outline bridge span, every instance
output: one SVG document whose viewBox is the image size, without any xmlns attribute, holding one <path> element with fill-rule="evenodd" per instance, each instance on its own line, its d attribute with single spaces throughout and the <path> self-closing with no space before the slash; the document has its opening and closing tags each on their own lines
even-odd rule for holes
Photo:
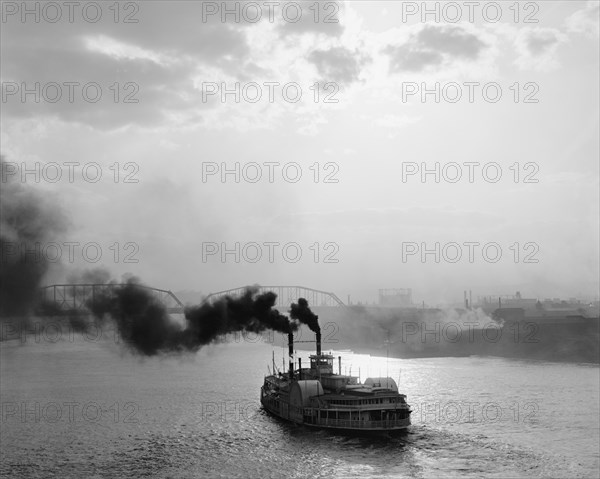
<svg viewBox="0 0 600 479">
<path fill-rule="evenodd" d="M 299 298 L 305 298 L 308 302 L 310 306 L 339 306 L 344 307 L 345 305 L 334 293 L 301 286 L 283 286 L 279 285 L 271 286 L 265 286 L 255 285 L 259 293 L 271 291 L 277 294 L 276 307 L 285 308 L 289 307 L 292 302 L 297 302 Z M 205 299 L 208 301 L 214 301 L 228 295 L 234 297 L 240 296 L 250 286 L 245 286 L 209 294 Z"/>
<path fill-rule="evenodd" d="M 100 298 L 110 291 L 123 286 L 123 283 L 110 283 L 108 284 L 57 284 L 45 286 L 40 289 L 40 300 L 47 305 L 52 305 L 54 310 L 64 314 L 88 314 L 89 306 L 94 304 L 95 298 Z M 299 298 L 306 298 L 310 306 L 319 307 L 345 307 L 344 303 L 333 293 L 302 286 L 263 286 L 255 285 L 259 293 L 271 291 L 277 294 L 276 307 L 287 310 L 292 302 L 297 302 Z M 169 314 L 183 314 L 185 306 L 172 291 L 143 285 L 138 285 L 146 289 L 159 301 L 164 304 Z M 203 301 L 214 302 L 226 296 L 237 297 L 242 295 L 249 286 L 245 286 L 208 294 Z"/>
<path fill-rule="evenodd" d="M 42 287 L 40 291 L 40 298 L 43 303 L 53 305 L 57 310 L 66 314 L 87 314 L 89 310 L 88 307 L 94 304 L 95 300 L 103 296 L 108 292 L 126 285 L 122 283 L 110 283 L 108 284 L 58 284 Z M 183 313 L 184 305 L 171 291 L 142 285 L 137 285 L 148 290 L 156 299 L 166 306 L 169 313 Z"/>
</svg>

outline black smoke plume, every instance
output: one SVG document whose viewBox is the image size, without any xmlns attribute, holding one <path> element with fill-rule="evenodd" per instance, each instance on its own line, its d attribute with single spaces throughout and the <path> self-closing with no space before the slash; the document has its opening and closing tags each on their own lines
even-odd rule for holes
<svg viewBox="0 0 600 479">
<path fill-rule="evenodd" d="M 290 315 L 292 319 L 295 319 L 308 326 L 310 330 L 316 333 L 320 331 L 320 327 L 318 321 L 318 316 L 314 314 L 311 310 L 308 305 L 308 301 L 303 298 L 299 298 L 297 303 L 291 303 Z"/>
<path fill-rule="evenodd" d="M 20 183 L 19 171 L 14 174 L 8 174 L 9 169 L 4 157 L 0 156 L 1 181 L 0 186 L 0 318 L 13 317 L 24 317 L 30 314 L 37 304 L 39 287 L 50 266 L 48 260 L 40 251 L 66 229 L 66 221 L 53 199 L 30 186 Z"/>
<path fill-rule="evenodd" d="M 271 292 L 257 294 L 257 288 L 248 288 L 240 298 L 226 296 L 213 303 L 205 302 L 199 305 L 186 308 L 185 313 L 187 325 L 183 326 L 171 319 L 165 306 L 154 297 L 150 291 L 141 285 L 137 279 L 131 277 L 125 285 L 116 285 L 103 293 L 87 306 L 101 323 L 112 319 L 116 324 L 119 334 L 134 352 L 150 356 L 161 353 L 195 351 L 228 333 L 245 331 L 258 333 L 268 329 L 284 333 L 293 332 L 299 328 L 295 321 L 291 321 L 274 308 L 277 295 Z"/>
<path fill-rule="evenodd" d="M 125 284 L 110 282 L 110 274 L 104 269 L 93 269 L 71 275 L 67 280 L 73 284 L 107 284 L 107 288 L 102 289 L 86 305 L 99 326 L 114 324 L 121 337 L 133 351 L 146 355 L 153 355 L 165 352 L 194 351 L 228 333 L 245 331 L 259 333 L 268 329 L 283 333 L 295 332 L 299 326 L 297 320 L 308 325 L 315 332 L 320 330 L 316 316 L 311 312 L 305 299 L 300 299 L 298 305 L 292 304 L 292 320 L 274 308 L 277 297 L 273 292 L 258 293 L 258 287 L 249 287 L 240 298 L 226 296 L 212 303 L 205 302 L 185 309 L 187 323 L 183 325 L 175 321 L 169 316 L 167 308 L 136 277 L 129 278 Z M 0 155 L 2 178 L 0 193 L 0 318 L 27 317 L 33 313 L 47 317 L 63 317 L 77 331 L 86 331 L 92 326 L 83 316 L 74 314 L 70 316 L 51 300 L 40 301 L 40 287 L 50 265 L 41 250 L 65 231 L 67 222 L 55 202 L 30 186 L 20 183 L 19 172 L 11 174 L 14 164 L 8 165 Z"/>
<path fill-rule="evenodd" d="M 259 333 L 268 329 L 283 333 L 295 332 L 298 328 L 298 324 L 280 313 L 274 306 L 276 302 L 277 295 L 272 292 L 257 294 L 258 288 L 249 286 L 241 297 L 237 298 L 226 296 L 213 303 L 203 303 L 197 306 L 188 307 L 185 312 L 186 318 L 189 322 L 189 330 L 195 340 L 201 345 L 207 344 L 212 341 L 218 336 L 229 333 L 243 331 Z"/>
<path fill-rule="evenodd" d="M 150 291 L 143 287 L 136 278 L 132 278 L 125 284 L 112 286 L 96 296 L 93 301 L 88 302 L 87 306 L 102 325 L 111 320 L 114 322 L 120 335 L 128 346 L 133 350 L 145 355 L 153 355 L 161 351 L 184 349 L 182 338 L 183 328 L 171 320 L 165 306 L 152 295 Z"/>
</svg>

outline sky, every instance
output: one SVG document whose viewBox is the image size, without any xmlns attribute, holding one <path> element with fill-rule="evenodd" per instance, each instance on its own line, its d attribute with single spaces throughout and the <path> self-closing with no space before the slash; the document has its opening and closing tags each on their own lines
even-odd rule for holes
<svg viewBox="0 0 600 479">
<path fill-rule="evenodd" d="M 255 2 L 150 2 L 2 3 L 1 62 L 2 99 L 1 151 L 7 161 L 1 182 L 13 179 L 41 192 L 50 204 L 63 212 L 69 226 L 41 253 L 55 257 L 58 243 L 61 255 L 46 277 L 46 284 L 64 281 L 77 270 L 107 267 L 116 279 L 129 272 L 153 287 L 209 293 L 251 284 L 305 286 L 364 301 L 376 300 L 378 288 L 412 288 L 416 302 L 460 301 L 464 289 L 476 296 L 522 293 L 523 297 L 598 297 L 599 191 L 599 1 L 480 2 L 480 7 L 469 7 L 469 2 Z"/>
</svg>

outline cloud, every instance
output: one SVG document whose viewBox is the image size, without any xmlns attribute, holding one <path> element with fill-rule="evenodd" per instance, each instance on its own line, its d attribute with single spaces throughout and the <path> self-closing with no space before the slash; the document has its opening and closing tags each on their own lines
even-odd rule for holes
<svg viewBox="0 0 600 479">
<path fill-rule="evenodd" d="M 433 49 L 452 56 L 472 59 L 476 59 L 481 50 L 487 45 L 475 35 L 466 31 L 460 27 L 454 26 L 445 26 L 439 27 L 428 25 L 421 30 L 417 36 L 417 42 L 423 47 Z"/>
<path fill-rule="evenodd" d="M 84 42 L 87 49 L 93 52 L 101 53 L 117 60 L 148 60 L 162 66 L 168 64 L 168 59 L 163 55 L 158 54 L 152 51 L 133 45 L 124 43 L 109 37 L 102 35 L 92 37 L 85 37 Z"/>
<path fill-rule="evenodd" d="M 357 51 L 353 52 L 347 48 L 341 47 L 335 47 L 328 50 L 315 50 L 308 55 L 308 60 L 315 64 L 320 75 L 326 80 L 344 83 L 351 83 L 357 81 L 361 72 L 361 68 L 367 60 L 364 56 Z"/>
<path fill-rule="evenodd" d="M 3 114 L 13 118 L 51 117 L 67 122 L 84 124 L 100 130 L 113 130 L 132 124 L 151 126 L 163 123 L 171 112 L 185 113 L 202 105 L 200 92 L 195 91 L 190 76 L 195 66 L 184 63 L 172 63 L 167 67 L 161 64 L 146 50 L 129 48 L 127 55 L 109 53 L 95 44 L 94 50 L 89 50 L 84 43 L 75 44 L 71 49 L 58 48 L 50 42 L 49 46 L 42 46 L 32 49 L 27 46 L 15 47 L 3 55 L 3 82 L 14 82 L 20 91 L 15 95 L 11 95 L 3 105 Z M 35 95 L 29 95 L 22 101 L 22 92 L 25 88 L 38 92 L 39 101 L 35 101 Z M 104 45 L 119 44 L 111 40 Z"/>
<path fill-rule="evenodd" d="M 163 2 L 147 2 L 137 11 L 135 24 L 116 23 L 109 14 L 96 23 L 82 21 L 51 23 L 20 22 L 17 16 L 3 25 L 2 80 L 29 89 L 38 82 L 42 92 L 54 94 L 54 89 L 44 90 L 45 85 L 55 82 L 62 86 L 62 97 L 57 101 L 34 101 L 32 94 L 23 102 L 20 93 L 11 96 L 3 106 L 3 118 L 22 120 L 34 118 L 83 125 L 102 131 L 114 131 L 129 127 L 160 128 L 226 127 L 244 130 L 277 126 L 283 116 L 291 113 L 310 122 L 316 117 L 308 112 L 296 112 L 308 106 L 279 101 L 276 105 L 223 104 L 218 97 L 203 98 L 201 83 L 208 80 L 222 84 L 260 82 L 298 82 L 305 91 L 316 81 L 315 65 L 325 81 L 354 82 L 360 73 L 362 60 L 340 46 L 344 8 L 336 5 L 302 5 L 300 22 L 284 21 L 282 9 L 276 7 L 274 24 L 265 13 L 259 23 L 223 21 L 221 15 L 213 15 L 203 21 L 202 2 L 185 2 L 174 7 Z M 100 85 L 102 96 L 97 102 L 82 98 L 81 87 L 91 81 Z M 79 84 L 75 101 L 70 101 L 64 82 L 75 82 Z M 220 3 L 219 8 L 233 9 L 240 2 Z M 287 9 L 287 18 L 293 18 L 295 6 Z M 124 103 L 129 93 L 134 103 Z M 307 58 L 313 51 L 312 64 Z"/>
<path fill-rule="evenodd" d="M 338 37 L 342 35 L 344 31 L 344 27 L 339 19 L 343 13 L 343 4 L 336 2 L 317 2 L 313 3 L 305 2 L 290 2 L 283 4 L 286 10 L 278 9 L 278 17 L 286 20 L 280 23 L 279 31 L 282 36 L 312 34 L 321 34 L 330 37 Z"/>
<path fill-rule="evenodd" d="M 481 53 L 488 45 L 477 35 L 460 26 L 436 25 L 423 25 L 407 39 L 404 43 L 388 46 L 383 50 L 390 58 L 390 67 L 392 71 L 412 71 L 419 72 L 431 67 L 441 67 L 458 60 L 472 61 L 478 59 Z"/>
<path fill-rule="evenodd" d="M 582 33 L 594 37 L 600 36 L 599 17 L 600 19 L 600 3 L 596 0 L 589 0 L 585 7 L 575 12 L 566 19 L 567 31 L 575 33 Z"/>
<path fill-rule="evenodd" d="M 222 72 L 242 73 L 249 50 L 243 25 L 222 23 L 213 19 L 203 24 L 200 5 L 188 3 L 185 8 L 175 8 L 159 2 L 147 2 L 139 12 L 137 24 L 117 24 L 109 16 L 96 23 L 80 21 L 59 24 L 11 21 L 3 23 L 2 81 L 30 89 L 39 84 L 40 102 L 30 95 L 23 102 L 20 94 L 12 95 L 3 105 L 3 118 L 23 119 L 39 117 L 84 125 L 101 130 L 115 130 L 132 125 L 148 127 L 202 122 L 202 112 L 216 105 L 202 102 L 201 93 L 194 85 L 194 76 L 200 66 L 211 66 Z M 98 88 L 90 88 L 88 97 L 82 92 L 83 86 L 90 83 L 98 84 L 101 95 L 95 102 Z M 69 99 L 69 90 L 64 82 L 76 82 L 74 100 Z M 44 89 L 50 82 L 60 85 L 60 92 L 54 87 Z M 60 98 L 55 102 L 47 101 L 47 97 L 55 98 L 58 93 Z M 87 101 L 90 95 L 94 101 Z"/>
<path fill-rule="evenodd" d="M 555 69 L 559 66 L 556 56 L 559 45 L 567 41 L 567 36 L 554 28 L 535 27 L 520 29 L 514 42 L 518 56 L 514 63 L 522 70 L 528 70 L 547 71 Z"/>
</svg>

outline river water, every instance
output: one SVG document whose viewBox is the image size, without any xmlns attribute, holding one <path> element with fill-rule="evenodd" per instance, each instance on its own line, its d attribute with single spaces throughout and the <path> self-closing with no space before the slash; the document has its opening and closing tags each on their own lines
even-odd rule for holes
<svg viewBox="0 0 600 479">
<path fill-rule="evenodd" d="M 350 437 L 291 425 L 269 416 L 260 408 L 259 391 L 274 350 L 277 367 L 282 368 L 282 350 L 269 344 L 235 343 L 208 346 L 195 355 L 159 359 L 134 357 L 113 341 L 103 339 L 93 341 L 77 336 L 55 341 L 12 341 L 1 342 L 1 477 L 78 478 L 103 478 L 274 477 L 395 478 L 482 477 L 491 478 L 554 477 L 558 478 L 599 477 L 599 365 L 554 363 L 482 357 L 398 360 L 342 352 L 342 370 L 362 377 L 389 375 L 397 380 L 413 409 L 411 430 L 397 438 Z M 298 354 L 307 359 L 309 351 Z"/>
</svg>

